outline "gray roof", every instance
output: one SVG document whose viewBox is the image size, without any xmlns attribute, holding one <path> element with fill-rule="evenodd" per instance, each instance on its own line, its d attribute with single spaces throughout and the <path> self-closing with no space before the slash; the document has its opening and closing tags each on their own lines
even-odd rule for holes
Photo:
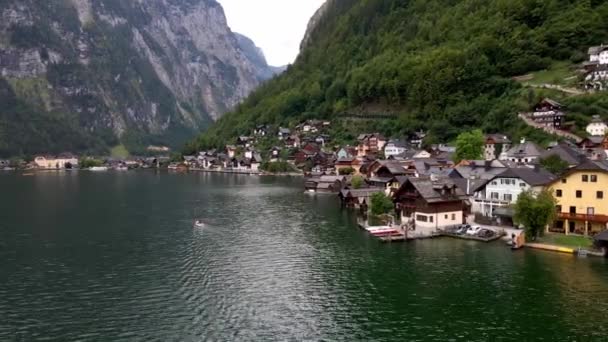
<svg viewBox="0 0 608 342">
<path fill-rule="evenodd" d="M 342 176 L 322 176 L 319 178 L 319 182 L 327 182 L 332 183 L 336 181 L 342 182 L 346 180 L 346 177 Z"/>
<path fill-rule="evenodd" d="M 517 144 L 507 151 L 507 156 L 516 158 L 529 157 L 537 157 L 541 156 L 543 150 L 537 145 L 533 143 L 528 141 L 523 143 Z"/>
<path fill-rule="evenodd" d="M 384 192 L 385 188 L 364 188 L 360 189 L 343 189 L 341 192 L 342 196 L 347 197 L 369 197 L 375 193 L 379 193 Z"/>
<path fill-rule="evenodd" d="M 608 165 L 605 161 L 600 161 L 586 160 L 586 161 L 575 167 L 571 170 L 584 171 L 599 171 L 608 172 Z"/>
<path fill-rule="evenodd" d="M 505 171 L 505 167 L 480 166 L 459 166 L 454 169 L 464 178 L 484 179 L 487 180 L 494 178 L 494 176 L 501 173 Z"/>
<path fill-rule="evenodd" d="M 541 158 L 544 159 L 551 156 L 556 155 L 569 164 L 572 165 L 580 164 L 581 160 L 585 158 L 582 152 L 577 149 L 573 148 L 564 144 L 558 144 L 558 145 L 546 151 L 541 154 Z"/>
<path fill-rule="evenodd" d="M 474 193 L 487 184 L 490 181 L 486 179 L 476 179 L 456 178 L 452 178 L 452 180 L 462 191 L 468 195 L 470 195 Z M 468 192 L 466 191 L 468 187 Z"/>
<path fill-rule="evenodd" d="M 409 178 L 409 182 L 414 186 L 420 195 L 424 198 L 427 203 L 432 203 L 466 199 L 467 195 L 449 178 L 441 178 L 434 180 L 424 177 L 426 178 Z M 452 189 L 456 192 L 452 195 L 443 195 L 441 190 L 445 188 Z"/>
<path fill-rule="evenodd" d="M 608 49 L 608 46 L 604 46 L 603 44 L 599 46 L 594 46 L 589 48 L 588 50 L 588 54 L 590 55 L 594 55 L 598 54 L 604 50 Z"/>
<path fill-rule="evenodd" d="M 522 180 L 531 186 L 538 186 L 547 184 L 552 182 L 557 177 L 543 168 L 529 168 L 523 167 L 521 168 L 509 168 L 494 178 L 517 178 Z"/>
<path fill-rule="evenodd" d="M 510 144 L 511 142 L 507 136 L 503 134 L 487 134 L 486 137 L 486 139 L 490 139 L 490 138 L 496 142 L 494 143 L 501 144 Z"/>
<path fill-rule="evenodd" d="M 405 142 L 400 140 L 392 139 L 387 143 L 387 146 L 391 144 L 395 146 L 396 147 L 408 148 L 408 144 Z"/>
</svg>

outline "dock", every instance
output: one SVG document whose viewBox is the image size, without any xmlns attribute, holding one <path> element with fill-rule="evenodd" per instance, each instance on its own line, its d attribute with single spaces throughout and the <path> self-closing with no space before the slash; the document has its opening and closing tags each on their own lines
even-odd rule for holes
<svg viewBox="0 0 608 342">
<path fill-rule="evenodd" d="M 442 232 L 441 235 L 442 236 L 466 240 L 470 240 L 488 243 L 491 242 L 498 240 L 505 236 L 504 232 L 500 234 L 496 234 L 493 236 L 488 238 L 484 238 L 476 236 L 469 235 L 463 234 L 457 234 L 446 232 Z"/>
</svg>

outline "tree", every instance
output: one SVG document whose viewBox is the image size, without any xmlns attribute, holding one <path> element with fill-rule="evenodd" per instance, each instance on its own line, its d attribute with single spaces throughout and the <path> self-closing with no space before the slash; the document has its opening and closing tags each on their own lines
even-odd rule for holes
<svg viewBox="0 0 608 342">
<path fill-rule="evenodd" d="M 556 209 L 557 202 L 549 190 L 544 190 L 537 194 L 530 190 L 520 193 L 514 207 L 515 211 L 514 220 L 517 224 L 523 225 L 528 239 L 535 240 L 544 233 L 544 230 L 547 225 L 552 224 L 556 216 Z"/>
<path fill-rule="evenodd" d="M 362 177 L 357 175 L 358 176 L 354 176 L 351 181 L 351 184 L 354 189 L 360 189 L 363 185 L 364 181 Z"/>
<path fill-rule="evenodd" d="M 394 209 L 394 205 L 390 197 L 386 196 L 383 192 L 379 192 L 373 194 L 371 198 L 371 211 L 373 215 L 380 215 L 389 213 L 390 211 Z"/>
<path fill-rule="evenodd" d="M 551 155 L 547 157 L 540 160 L 540 165 L 550 172 L 556 175 L 560 175 L 569 168 L 569 164 L 557 155 Z"/>
<path fill-rule="evenodd" d="M 348 168 L 341 168 L 338 173 L 340 174 L 338 175 L 351 175 L 355 173 L 355 172 L 354 168 L 350 167 L 346 167 Z"/>
<path fill-rule="evenodd" d="M 459 135 L 456 140 L 456 152 L 454 157 L 456 162 L 460 162 L 462 160 L 475 160 L 483 158 L 483 150 L 485 139 L 483 132 L 480 130 L 474 130 L 470 132 L 464 132 Z"/>
</svg>

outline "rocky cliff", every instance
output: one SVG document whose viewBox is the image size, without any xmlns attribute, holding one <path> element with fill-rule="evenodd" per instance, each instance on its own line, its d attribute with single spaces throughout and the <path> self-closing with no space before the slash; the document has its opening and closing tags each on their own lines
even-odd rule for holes
<svg viewBox="0 0 608 342">
<path fill-rule="evenodd" d="M 236 105 L 263 80 L 273 75 L 262 54 L 248 38 L 235 34 L 229 29 L 222 7 L 214 0 L 0 0 L 0 132 L 0 150 L 1 154 L 94 150 L 100 150 L 122 143 L 133 150 L 151 143 L 177 145 Z"/>
</svg>

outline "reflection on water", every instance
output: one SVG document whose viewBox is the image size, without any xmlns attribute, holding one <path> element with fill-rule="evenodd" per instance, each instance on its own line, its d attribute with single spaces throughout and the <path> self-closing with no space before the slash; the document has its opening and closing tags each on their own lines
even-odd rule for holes
<svg viewBox="0 0 608 342">
<path fill-rule="evenodd" d="M 583 337 L 608 335 L 608 328 L 598 324 L 608 311 L 608 267 L 604 259 L 579 259 L 566 255 L 525 250 L 513 252 L 500 243 L 486 245 L 468 241 L 437 239 L 404 244 L 382 245 L 356 228 L 354 214 L 341 209 L 335 197 L 302 195 L 302 180 L 207 174 L 175 175 L 140 171 L 136 173 L 106 173 L 41 174 L 31 177 L 0 175 L 0 257 L 3 261 L 0 272 L 0 340 L 177 340 L 438 340 L 486 340 L 491 339 L 576 340 Z M 203 228 L 192 227 L 198 217 L 208 224 Z"/>
</svg>

